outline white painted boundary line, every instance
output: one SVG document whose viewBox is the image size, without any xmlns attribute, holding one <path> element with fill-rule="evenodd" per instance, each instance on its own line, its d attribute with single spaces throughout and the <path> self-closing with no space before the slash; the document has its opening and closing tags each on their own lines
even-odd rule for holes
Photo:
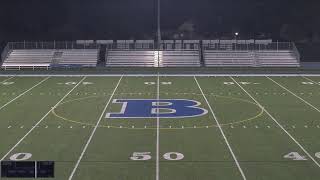
<svg viewBox="0 0 320 180">
<path fill-rule="evenodd" d="M 52 110 L 56 108 L 72 91 L 81 84 L 83 80 L 85 80 L 86 77 L 84 77 L 80 80 L 82 81 L 79 81 L 77 85 L 76 85 L 66 94 L 65 95 L 62 99 L 45 114 L 33 127 L 20 139 L 8 152 L 2 157 L 0 161 L 3 161 L 17 146 L 32 132 L 46 117 L 50 114 Z"/>
<path fill-rule="evenodd" d="M 261 108 L 265 110 L 264 111 L 278 126 L 293 140 L 301 149 L 320 169 L 320 165 L 310 154 L 290 133 L 273 117 L 257 100 L 248 92 L 232 77 L 230 77 L 248 96 Z"/>
<path fill-rule="evenodd" d="M 111 101 L 121 81 L 123 77 L 122 75 L 119 80 L 110 97 L 106 104 L 106 105 L 103 110 L 94 128 L 85 146 L 84 147 L 82 152 L 80 156 L 79 157 L 78 161 L 76 162 L 75 166 L 68 179 L 71 180 L 73 177 L 83 157 L 90 143 L 91 142 L 94 135 L 100 123 L 104 116 L 105 112 Z"/>
<path fill-rule="evenodd" d="M 198 74 L 191 73 L 189 74 L 159 74 L 160 77 L 195 77 L 193 76 L 200 77 L 250 77 L 256 77 L 275 76 L 275 77 L 279 76 L 296 77 L 301 76 L 320 77 L 320 73 L 318 74 L 229 74 L 204 74 L 196 73 Z M 122 77 L 120 76 L 127 77 L 155 77 L 159 75 L 155 74 L 106 74 L 88 74 L 82 73 L 84 74 L 72 74 L 74 75 L 66 74 L 23 74 L 25 75 L 17 74 L 12 74 L 9 76 L 24 77 L 45 77 L 49 76 L 56 77 L 81 77 L 85 76 L 90 77 Z M 8 77 L 8 75 L 1 75 L 0 73 L 0 77 L 3 76 Z"/>
<path fill-rule="evenodd" d="M 236 157 L 228 141 L 220 124 L 212 108 L 203 91 L 195 76 L 194 75 L 194 79 L 197 85 L 200 90 L 202 95 L 206 102 L 213 116 L 220 131 L 225 141 L 226 145 L 227 145 L 232 156 L 237 166 L 239 171 L 241 174 L 243 179 L 246 180 L 246 177 Z"/>
<path fill-rule="evenodd" d="M 267 77 L 269 80 L 276 84 L 283 89 L 290 93 L 294 96 L 299 99 L 303 102 L 308 105 L 312 108 L 318 112 L 320 112 L 320 110 L 316 107 L 307 101 L 305 100 L 301 97 L 296 94 L 285 87 L 271 78 L 269 77 Z"/>
<path fill-rule="evenodd" d="M 159 127 L 160 125 L 159 108 L 157 108 L 157 132 L 156 149 L 156 180 L 159 180 L 159 147 L 160 135 L 160 131 Z M 157 99 L 159 105 L 160 93 L 160 85 L 159 74 L 157 77 Z"/>
<path fill-rule="evenodd" d="M 11 77 L 10 77 L 0 82 L 1 83 L 3 83 L 15 77 L 13 76 Z"/>
<path fill-rule="evenodd" d="M 14 98 L 2 106 L 0 107 L 0 111 L 1 110 L 11 103 L 15 101 L 16 100 L 30 91 L 36 87 L 41 84 L 45 81 L 50 78 L 50 76 L 46 78 L 39 82 L 38 83 L 27 90 L 23 92 L 19 95 Z"/>
</svg>

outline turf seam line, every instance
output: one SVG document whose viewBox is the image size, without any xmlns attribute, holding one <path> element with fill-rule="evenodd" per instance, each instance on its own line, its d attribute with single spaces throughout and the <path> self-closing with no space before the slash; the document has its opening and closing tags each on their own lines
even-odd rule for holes
<svg viewBox="0 0 320 180">
<path fill-rule="evenodd" d="M 50 78 L 50 76 L 48 76 L 48 77 L 42 80 L 35 85 L 23 92 L 19 95 L 14 98 L 2 106 L 0 107 L 0 111 L 1 110 L 11 103 L 15 101 L 16 100 L 30 91 L 39 85 L 42 84 L 42 83 Z"/>
<path fill-rule="evenodd" d="M 299 99 L 303 102 L 311 107 L 318 112 L 320 112 L 320 110 L 316 107 L 304 99 L 293 92 L 291 91 L 287 88 L 276 81 L 269 77 L 267 77 L 269 80 L 276 84 L 283 89 L 290 93 L 294 96 Z"/>
<path fill-rule="evenodd" d="M 280 77 L 278 76 L 297 77 L 302 76 L 319 77 L 320 75 L 320 74 L 305 74 L 307 73 L 301 74 L 296 73 L 294 74 L 284 74 L 278 73 L 270 74 L 272 73 L 256 74 L 235 74 L 237 73 L 231 74 L 215 74 L 211 73 L 205 74 L 198 74 L 191 73 L 187 74 L 159 74 L 159 76 L 164 77 L 194 77 L 192 76 L 201 77 L 230 77 L 228 76 L 237 77 L 260 77 L 269 76 Z M 82 74 L 32 74 L 5 74 L 7 75 L 0 74 L 0 77 L 8 77 L 9 75 L 19 77 L 45 77 L 49 76 L 56 77 L 84 77 L 82 76 L 91 77 L 122 77 L 120 76 L 127 77 L 155 77 L 158 75 L 152 74 L 124 74 L 126 75 L 120 74 L 88 74 L 84 73 Z"/>
<path fill-rule="evenodd" d="M 79 81 L 79 83 L 75 86 L 66 94 L 65 95 L 61 100 L 56 103 L 56 105 L 49 110 L 37 123 L 24 135 L 12 148 L 2 157 L 0 161 L 3 161 L 17 146 L 32 132 L 46 117 L 50 114 L 52 110 L 60 104 L 72 91 L 81 84 L 81 82 L 87 77 L 83 77 L 81 81 Z"/>
<path fill-rule="evenodd" d="M 194 76 L 194 79 L 200 91 L 203 96 L 203 97 L 205 100 L 216 122 L 217 126 L 219 129 L 225 141 L 226 145 L 227 145 L 232 156 L 242 177 L 245 180 L 246 180 L 246 177 L 233 151 L 222 128 L 212 108 L 203 91 L 201 87 L 196 78 L 196 76 Z"/>
<path fill-rule="evenodd" d="M 68 179 L 71 180 L 73 177 L 83 157 L 93 137 L 97 129 L 98 128 L 101 121 L 102 120 L 105 113 L 116 91 L 117 90 L 120 83 L 123 77 L 124 76 L 121 76 L 117 84 L 112 93 L 103 110 L 90 136 L 82 151 L 82 152 L 79 157 L 70 175 Z"/>
<path fill-rule="evenodd" d="M 261 107 L 265 109 L 264 110 L 269 117 L 286 133 L 300 148 L 320 169 L 320 165 L 310 154 L 294 137 L 277 121 L 261 104 L 247 91 L 232 77 L 230 75 L 230 77 L 244 92 L 253 100 Z"/>
</svg>

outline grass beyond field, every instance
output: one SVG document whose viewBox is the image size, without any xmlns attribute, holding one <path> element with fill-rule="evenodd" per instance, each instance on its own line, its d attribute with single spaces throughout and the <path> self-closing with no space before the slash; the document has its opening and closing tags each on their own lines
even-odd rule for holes
<svg viewBox="0 0 320 180">
<path fill-rule="evenodd" d="M 320 77 L 273 77 L 230 77 L 156 76 L 64 77 L 0 77 L 0 160 L 55 161 L 55 179 L 60 180 L 72 179 L 79 180 L 247 180 L 319 180 L 320 173 Z M 196 103 L 192 109 L 182 103 Z M 167 117 L 165 116 L 182 112 L 181 116 Z M 134 100 L 136 104 L 132 105 L 128 100 Z M 193 113 L 194 109 L 204 113 Z M 113 118 L 119 114 L 120 118 Z"/>
</svg>

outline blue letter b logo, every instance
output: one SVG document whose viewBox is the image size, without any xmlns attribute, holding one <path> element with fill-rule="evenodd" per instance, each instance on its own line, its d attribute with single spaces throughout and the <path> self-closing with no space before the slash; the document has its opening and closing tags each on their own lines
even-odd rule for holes
<svg viewBox="0 0 320 180">
<path fill-rule="evenodd" d="M 193 100 L 179 99 L 162 99 L 158 100 L 154 99 L 114 99 L 112 103 L 121 103 L 122 105 L 121 111 L 117 113 L 107 113 L 105 118 L 158 118 L 156 117 L 165 118 L 178 118 L 193 117 L 205 115 L 208 111 L 200 107 L 201 103 Z"/>
</svg>

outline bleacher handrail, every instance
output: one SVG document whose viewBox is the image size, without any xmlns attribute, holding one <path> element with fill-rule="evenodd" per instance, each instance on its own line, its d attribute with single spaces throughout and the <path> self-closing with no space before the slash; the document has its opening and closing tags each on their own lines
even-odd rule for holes
<svg viewBox="0 0 320 180">
<path fill-rule="evenodd" d="M 275 42 L 267 43 L 256 43 L 260 41 L 256 41 L 253 43 L 246 43 L 246 41 L 240 41 L 240 43 L 226 43 L 226 41 L 218 41 L 204 40 L 202 44 L 203 51 L 204 50 L 208 50 L 227 51 L 274 51 L 289 50 L 293 51 L 293 47 L 291 42 Z"/>
<path fill-rule="evenodd" d="M 8 42 L 9 49 L 99 49 L 100 45 L 101 44 L 93 43 L 84 43 L 82 44 L 76 41 L 44 41 L 34 42 L 25 41 L 21 42 Z"/>
<path fill-rule="evenodd" d="M 292 42 L 293 51 L 296 56 L 299 63 L 300 63 L 300 59 L 301 57 L 300 53 L 297 48 L 294 42 Z"/>
</svg>

